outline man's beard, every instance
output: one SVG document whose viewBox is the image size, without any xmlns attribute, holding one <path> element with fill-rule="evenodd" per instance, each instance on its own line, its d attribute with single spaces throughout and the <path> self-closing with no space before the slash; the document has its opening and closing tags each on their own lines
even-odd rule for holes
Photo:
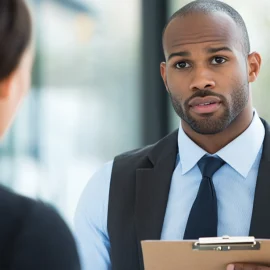
<svg viewBox="0 0 270 270">
<path fill-rule="evenodd" d="M 183 120 L 196 132 L 200 134 L 210 135 L 211 134 L 216 134 L 222 131 L 228 127 L 232 122 L 243 110 L 247 104 L 249 99 L 249 92 L 248 83 L 240 86 L 232 92 L 231 97 L 231 103 L 228 102 L 225 97 L 210 90 L 199 90 L 193 95 L 185 101 L 183 107 L 180 102 L 181 101 L 171 95 L 171 91 L 169 91 L 170 98 L 174 109 L 178 116 Z M 204 118 L 197 119 L 190 114 L 190 108 L 189 104 L 190 100 L 196 97 L 205 97 L 208 96 L 214 96 L 218 97 L 221 101 L 223 107 L 225 108 L 221 116 L 217 117 L 214 116 L 214 113 L 207 114 Z"/>
</svg>

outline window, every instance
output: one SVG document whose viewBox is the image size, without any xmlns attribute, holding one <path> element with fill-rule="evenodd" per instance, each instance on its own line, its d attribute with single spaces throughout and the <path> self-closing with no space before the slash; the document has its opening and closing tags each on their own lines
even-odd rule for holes
<svg viewBox="0 0 270 270">
<path fill-rule="evenodd" d="M 81 192 L 93 173 L 106 161 L 110 160 L 117 154 L 140 146 L 142 141 L 141 134 L 139 61 L 140 57 L 140 0 L 119 1 L 101 0 L 86 1 L 72 0 L 56 0 L 44 1 L 32 0 L 31 5 L 35 16 L 37 52 L 33 74 L 33 87 L 27 99 L 24 103 L 12 128 L 1 145 L 2 157 L 0 161 L 1 179 L 2 183 L 26 195 L 36 198 L 41 198 L 57 206 L 68 221 L 72 221 L 76 205 Z"/>
</svg>

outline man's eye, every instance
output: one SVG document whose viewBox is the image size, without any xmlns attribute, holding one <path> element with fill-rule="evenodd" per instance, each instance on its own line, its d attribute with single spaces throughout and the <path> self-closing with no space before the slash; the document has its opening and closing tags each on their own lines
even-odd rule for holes
<svg viewBox="0 0 270 270">
<path fill-rule="evenodd" d="M 179 62 L 174 66 L 178 69 L 182 69 L 190 67 L 190 65 L 186 62 Z"/>
<path fill-rule="evenodd" d="M 215 57 L 214 59 L 213 57 L 212 64 L 216 65 L 225 63 L 227 60 L 222 57 Z"/>
</svg>

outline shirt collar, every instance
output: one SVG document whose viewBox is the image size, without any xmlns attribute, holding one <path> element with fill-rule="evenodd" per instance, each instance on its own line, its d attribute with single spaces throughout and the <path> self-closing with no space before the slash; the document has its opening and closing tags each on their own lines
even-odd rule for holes
<svg viewBox="0 0 270 270">
<path fill-rule="evenodd" d="M 221 158 L 234 169 L 245 178 L 246 178 L 262 146 L 265 134 L 265 130 L 263 125 L 256 111 L 254 109 L 254 116 L 252 121 L 248 128 L 244 132 L 231 142 L 215 154 Z M 178 137 L 179 161 L 182 167 L 182 174 L 185 174 L 193 168 L 202 157 L 208 153 L 200 147 L 187 136 L 183 130 L 180 122 Z"/>
</svg>

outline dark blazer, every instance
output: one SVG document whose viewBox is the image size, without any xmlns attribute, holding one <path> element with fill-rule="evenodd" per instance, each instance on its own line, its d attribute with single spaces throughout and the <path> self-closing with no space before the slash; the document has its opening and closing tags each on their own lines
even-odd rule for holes
<svg viewBox="0 0 270 270">
<path fill-rule="evenodd" d="M 28 198 L 16 194 L 0 186 L 0 270 L 80 270 L 79 260 L 74 240 L 70 231 L 64 222 L 56 212 L 50 207 L 41 202 L 37 202 Z"/>
<path fill-rule="evenodd" d="M 140 240 L 156 240 L 160 239 L 165 215 L 172 176 L 175 167 L 176 155 L 178 151 L 177 140 L 178 131 L 175 131 L 154 145 L 135 151 L 124 154 L 115 158 L 112 173 L 109 199 L 108 216 L 108 229 L 111 245 L 111 258 L 113 269 L 120 270 L 135 270 L 144 269 Z M 264 140 L 262 157 L 260 163 L 255 193 L 254 203 L 250 228 L 250 235 L 259 238 L 270 238 L 270 126 L 262 119 L 266 131 Z"/>
</svg>

